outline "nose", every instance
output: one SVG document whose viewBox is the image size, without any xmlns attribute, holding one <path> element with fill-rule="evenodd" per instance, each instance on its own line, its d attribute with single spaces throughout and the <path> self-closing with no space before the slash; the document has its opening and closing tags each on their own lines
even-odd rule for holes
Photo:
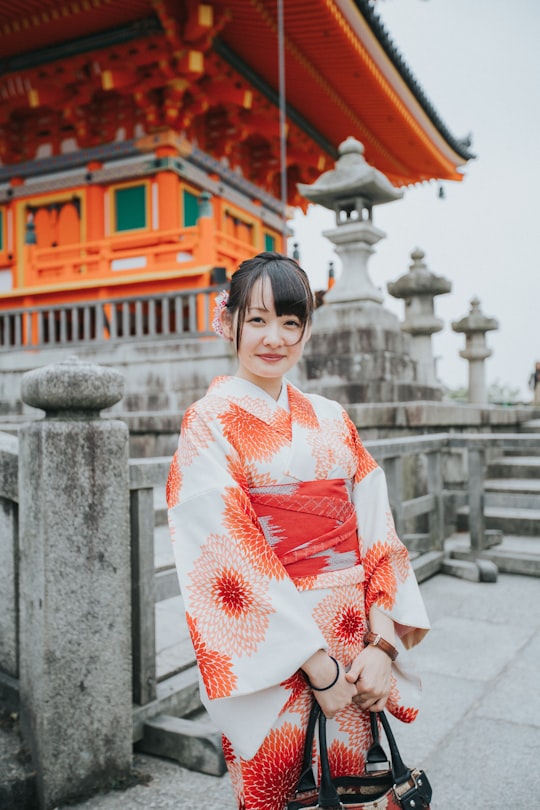
<svg viewBox="0 0 540 810">
<path fill-rule="evenodd" d="M 270 346 L 277 346 L 282 344 L 283 340 L 281 330 L 279 323 L 270 323 L 265 331 L 263 339 L 263 344 Z"/>
</svg>

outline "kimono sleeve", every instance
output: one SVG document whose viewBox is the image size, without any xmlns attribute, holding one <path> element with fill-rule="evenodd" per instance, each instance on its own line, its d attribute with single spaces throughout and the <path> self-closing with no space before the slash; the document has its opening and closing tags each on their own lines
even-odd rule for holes
<svg viewBox="0 0 540 810">
<path fill-rule="evenodd" d="M 362 445 L 355 426 L 347 417 L 356 451 L 358 462 L 352 496 L 357 514 L 360 548 L 365 575 L 365 591 L 366 615 L 374 605 L 394 621 L 397 634 L 406 648 L 411 648 L 421 641 L 429 629 L 429 621 L 415 575 L 410 562 L 408 551 L 397 535 L 389 502 L 388 493 L 384 472 L 374 461 Z"/>
<path fill-rule="evenodd" d="M 177 451 L 171 466 L 168 487 L 169 521 L 180 585 L 185 605 L 187 621 L 204 686 L 209 702 L 259 693 L 286 681 L 315 651 L 328 646 L 292 581 L 264 537 L 249 499 L 242 465 L 236 450 L 224 437 L 218 416 L 211 418 L 193 408 L 185 416 Z"/>
</svg>

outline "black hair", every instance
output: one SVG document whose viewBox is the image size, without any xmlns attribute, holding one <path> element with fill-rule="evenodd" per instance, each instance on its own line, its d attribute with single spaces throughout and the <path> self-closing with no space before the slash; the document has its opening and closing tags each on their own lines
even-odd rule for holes
<svg viewBox="0 0 540 810">
<path fill-rule="evenodd" d="M 258 281 L 269 280 L 273 294 L 275 311 L 278 316 L 291 315 L 297 316 L 302 325 L 301 340 L 307 326 L 311 322 L 314 306 L 314 298 L 306 273 L 295 260 L 276 252 L 263 252 L 241 263 L 231 279 L 229 298 L 227 308 L 231 315 L 238 314 L 236 329 L 236 347 L 238 347 L 247 310 L 250 305 L 253 288 Z"/>
</svg>

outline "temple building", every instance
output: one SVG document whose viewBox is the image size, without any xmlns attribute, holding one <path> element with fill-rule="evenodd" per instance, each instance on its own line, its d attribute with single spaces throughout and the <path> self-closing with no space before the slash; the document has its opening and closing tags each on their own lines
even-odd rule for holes
<svg viewBox="0 0 540 810">
<path fill-rule="evenodd" d="M 257 0 L 182 0 L 21 0 L 0 6 L 0 350 L 55 343 L 99 335 L 105 339 L 134 336 L 138 321 L 150 322 L 155 334 L 179 334 L 187 320 L 203 334 L 208 332 L 202 293 L 224 282 L 243 259 L 263 249 L 285 250 L 289 206 L 308 206 L 297 185 L 308 185 L 335 165 L 339 144 L 351 136 L 363 143 L 366 161 L 398 188 L 432 179 L 459 180 L 471 155 L 469 142 L 453 137 L 410 72 L 368 0 L 283 0 L 282 4 Z M 194 290 L 199 295 L 194 311 L 166 305 L 162 297 L 177 290 Z M 77 309 L 91 301 L 108 302 L 98 319 L 98 309 Z"/>
</svg>

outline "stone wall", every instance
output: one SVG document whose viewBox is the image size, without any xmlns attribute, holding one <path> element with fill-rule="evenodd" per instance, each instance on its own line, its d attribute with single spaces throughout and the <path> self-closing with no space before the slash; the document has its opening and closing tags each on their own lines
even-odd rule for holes
<svg viewBox="0 0 540 810">
<path fill-rule="evenodd" d="M 194 339 L 133 342 L 118 344 L 103 343 L 101 347 L 89 346 L 44 349 L 38 352 L 22 351 L 15 350 L 0 354 L 0 413 L 4 418 L 21 414 L 32 415 L 32 409 L 21 401 L 21 381 L 23 374 L 28 371 L 62 361 L 75 354 L 81 360 L 94 363 L 120 371 L 125 381 L 125 394 L 120 409 L 132 411 L 180 411 L 205 392 L 209 382 L 217 375 L 231 373 L 235 367 L 235 360 L 228 346 L 224 341 L 214 338 L 198 338 Z"/>
</svg>

